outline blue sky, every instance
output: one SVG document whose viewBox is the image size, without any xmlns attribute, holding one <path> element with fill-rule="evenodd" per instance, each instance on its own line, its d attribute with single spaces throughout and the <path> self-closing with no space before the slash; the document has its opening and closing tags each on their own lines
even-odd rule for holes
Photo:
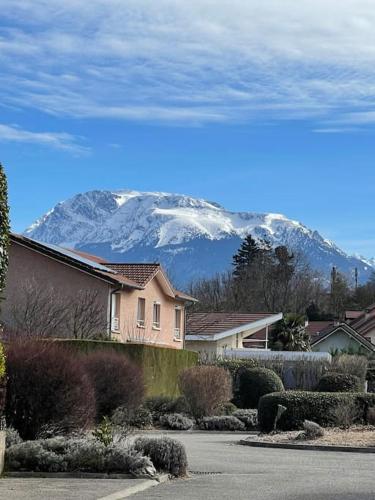
<svg viewBox="0 0 375 500">
<path fill-rule="evenodd" d="M 235 0 L 159 0 L 155 2 L 143 0 L 63 0 L 0 0 L 2 19 L 0 26 L 0 157 L 8 173 L 13 228 L 19 232 L 56 203 L 79 192 L 94 189 L 130 189 L 180 192 L 216 201 L 233 210 L 281 212 L 321 232 L 347 251 L 375 257 L 375 172 L 374 165 L 375 135 L 375 10 L 371 0 L 287 0 L 281 1 Z"/>
</svg>

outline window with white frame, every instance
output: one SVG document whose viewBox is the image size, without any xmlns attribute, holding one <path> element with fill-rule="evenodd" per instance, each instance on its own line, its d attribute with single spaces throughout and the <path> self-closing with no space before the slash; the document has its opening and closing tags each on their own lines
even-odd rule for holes
<svg viewBox="0 0 375 500">
<path fill-rule="evenodd" d="M 160 320 L 161 306 L 159 302 L 154 302 L 153 307 L 153 328 L 156 329 L 160 329 Z"/>
<path fill-rule="evenodd" d="M 145 325 L 145 308 L 146 304 L 144 303 L 146 302 L 144 298 L 138 298 L 137 320 L 137 325 L 141 327 L 144 327 Z"/>
<path fill-rule="evenodd" d="M 111 312 L 111 330 L 114 332 L 118 332 L 120 329 L 120 300 L 121 298 L 120 293 L 116 293 L 112 295 Z"/>
<path fill-rule="evenodd" d="M 174 338 L 177 339 L 181 339 L 181 329 L 182 315 L 182 311 L 181 306 L 176 306 L 175 309 L 175 319 L 174 334 Z"/>
</svg>

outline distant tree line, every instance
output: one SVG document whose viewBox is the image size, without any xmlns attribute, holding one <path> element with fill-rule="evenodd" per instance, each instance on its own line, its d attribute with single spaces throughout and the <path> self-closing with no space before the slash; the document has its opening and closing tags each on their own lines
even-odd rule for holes
<svg viewBox="0 0 375 500">
<path fill-rule="evenodd" d="M 355 287 L 350 286 L 345 276 L 334 269 L 330 281 L 320 273 L 312 269 L 302 253 L 291 251 L 286 245 L 273 248 L 267 240 L 256 240 L 249 234 L 243 241 L 237 253 L 233 257 L 232 270 L 217 275 L 209 279 L 201 279 L 190 285 L 189 292 L 200 301 L 194 307 L 194 311 L 279 312 L 305 315 L 311 320 L 342 319 L 345 309 L 363 309 L 375 301 L 375 272 L 366 284 Z"/>
</svg>

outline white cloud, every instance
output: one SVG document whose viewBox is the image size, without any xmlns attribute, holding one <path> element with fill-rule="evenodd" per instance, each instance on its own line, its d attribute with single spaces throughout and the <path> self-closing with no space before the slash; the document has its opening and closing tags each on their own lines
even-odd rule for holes
<svg viewBox="0 0 375 500">
<path fill-rule="evenodd" d="M 77 137 L 67 133 L 43 132 L 34 132 L 22 129 L 16 125 L 10 125 L 0 124 L 0 141 L 5 142 L 16 142 L 34 144 L 46 146 L 79 155 L 84 154 L 89 152 L 89 149 L 77 143 Z"/>
<path fill-rule="evenodd" d="M 352 123 L 365 123 L 363 113 L 371 112 L 370 103 L 375 97 L 375 13 L 373 0 L 247 0 L 159 0 L 155 2 L 148 0 L 64 0 L 0 0 L 0 10 L 9 27 L 0 31 L 0 63 L 2 67 L 0 88 L 5 104 L 33 108 L 58 116 L 192 123 L 310 118 L 330 129 L 327 120 L 348 120 Z"/>
</svg>

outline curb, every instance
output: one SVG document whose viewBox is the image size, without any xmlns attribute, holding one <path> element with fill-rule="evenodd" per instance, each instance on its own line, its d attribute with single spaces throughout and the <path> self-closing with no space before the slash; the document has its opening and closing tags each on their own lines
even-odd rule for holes
<svg viewBox="0 0 375 500">
<path fill-rule="evenodd" d="M 368 453 L 375 453 L 375 447 L 358 447 L 342 446 L 320 445 L 312 445 L 294 444 L 282 443 L 260 442 L 254 441 L 240 440 L 239 443 L 240 445 L 263 448 L 290 449 L 302 450 L 323 451 L 341 452 Z"/>
<path fill-rule="evenodd" d="M 115 474 L 79 472 L 42 472 L 20 471 L 10 471 L 5 473 L 1 476 L 4 478 L 45 478 L 68 479 L 103 479 L 107 480 L 114 479 L 125 479 L 150 481 L 158 483 L 164 482 L 169 478 L 168 474 L 161 474 L 152 478 L 148 476 L 136 476 L 129 474 Z"/>
<path fill-rule="evenodd" d="M 156 486 L 169 480 L 169 477 L 166 473 L 158 478 L 158 480 L 154 479 L 147 479 L 142 481 L 135 485 L 111 494 L 107 496 L 101 497 L 97 500 L 121 500 L 125 498 L 129 497 L 135 494 Z"/>
</svg>

